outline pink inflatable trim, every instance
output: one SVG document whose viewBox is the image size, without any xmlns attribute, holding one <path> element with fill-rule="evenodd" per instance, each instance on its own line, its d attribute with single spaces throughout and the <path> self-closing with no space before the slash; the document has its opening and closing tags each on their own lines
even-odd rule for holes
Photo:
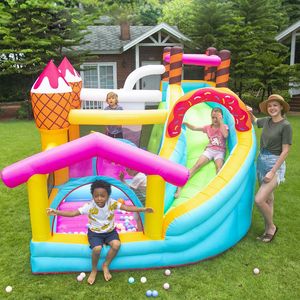
<svg viewBox="0 0 300 300">
<path fill-rule="evenodd" d="M 86 136 L 46 151 L 41 153 L 36 154 L 3 169 L 1 175 L 3 181 L 7 186 L 12 188 L 28 181 L 30 177 L 36 174 L 47 174 L 87 159 L 98 156 L 111 161 L 144 173 L 148 175 L 160 175 L 166 181 L 177 186 L 182 186 L 187 182 L 189 175 L 188 169 L 183 166 L 141 149 L 99 133 L 93 133 Z"/>
<path fill-rule="evenodd" d="M 182 60 L 183 64 L 191 65 L 208 66 L 219 66 L 221 62 L 221 58 L 219 56 L 215 55 L 210 55 L 210 56 L 203 54 L 183 54 Z M 170 54 L 167 54 L 165 57 L 165 61 L 168 62 L 170 62 Z"/>
</svg>

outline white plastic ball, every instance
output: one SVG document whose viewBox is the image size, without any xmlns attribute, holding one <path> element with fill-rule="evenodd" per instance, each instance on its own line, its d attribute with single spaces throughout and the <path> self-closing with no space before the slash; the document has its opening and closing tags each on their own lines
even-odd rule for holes
<svg viewBox="0 0 300 300">
<path fill-rule="evenodd" d="M 147 290 L 146 293 L 147 298 L 148 297 L 152 297 L 152 291 L 151 290 Z"/>
<path fill-rule="evenodd" d="M 77 276 L 77 281 L 81 282 L 81 280 L 82 282 L 84 278 L 80 275 Z"/>
<path fill-rule="evenodd" d="M 158 291 L 154 290 L 152 292 L 152 297 L 158 297 Z"/>
<path fill-rule="evenodd" d="M 81 272 L 80 275 L 83 279 L 84 278 L 86 277 L 86 274 L 83 272 Z"/>
<path fill-rule="evenodd" d="M 171 271 L 168 269 L 165 270 L 165 275 L 168 276 L 171 274 Z"/>
<path fill-rule="evenodd" d="M 140 283 L 146 283 L 147 282 L 147 278 L 145 277 L 141 277 L 140 281 L 142 282 Z"/>
<path fill-rule="evenodd" d="M 167 290 L 171 287 L 170 286 L 169 283 L 164 283 L 163 286 L 164 289 Z"/>
<path fill-rule="evenodd" d="M 254 268 L 253 271 L 254 274 L 257 275 L 261 272 L 260 271 L 258 268 Z"/>
<path fill-rule="evenodd" d="M 129 277 L 128 281 L 130 284 L 135 282 L 133 281 L 135 281 L 133 277 Z"/>
<path fill-rule="evenodd" d="M 7 286 L 5 289 L 6 292 L 8 293 L 12 292 L 12 287 L 11 286 Z"/>
</svg>

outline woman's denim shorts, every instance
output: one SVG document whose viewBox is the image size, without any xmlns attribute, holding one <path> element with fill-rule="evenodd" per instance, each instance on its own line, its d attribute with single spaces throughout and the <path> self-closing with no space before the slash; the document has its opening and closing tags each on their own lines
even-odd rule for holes
<svg viewBox="0 0 300 300">
<path fill-rule="evenodd" d="M 275 155 L 265 149 L 261 149 L 257 159 L 257 177 L 260 185 L 261 184 L 263 183 L 263 180 L 266 175 L 273 167 L 277 161 L 279 157 L 278 155 Z M 277 181 L 278 185 L 283 182 L 284 182 L 285 179 L 286 165 L 284 161 L 276 173 L 277 175 Z"/>
</svg>

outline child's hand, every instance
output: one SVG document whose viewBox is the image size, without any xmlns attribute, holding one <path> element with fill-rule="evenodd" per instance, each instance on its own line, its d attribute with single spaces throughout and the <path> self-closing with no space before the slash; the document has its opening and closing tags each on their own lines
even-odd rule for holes
<svg viewBox="0 0 300 300">
<path fill-rule="evenodd" d="M 221 113 L 219 112 L 218 111 L 216 115 L 218 120 L 220 123 L 223 121 L 223 117 Z"/>
<path fill-rule="evenodd" d="M 51 208 L 47 208 L 46 211 L 48 216 L 56 216 L 57 215 L 56 210 Z"/>
<path fill-rule="evenodd" d="M 151 208 L 147 207 L 143 208 L 145 209 L 144 212 L 148 213 L 152 213 L 155 211 Z"/>
<path fill-rule="evenodd" d="M 246 106 L 247 111 L 252 113 L 253 111 L 252 107 L 251 107 L 247 105 Z"/>
</svg>

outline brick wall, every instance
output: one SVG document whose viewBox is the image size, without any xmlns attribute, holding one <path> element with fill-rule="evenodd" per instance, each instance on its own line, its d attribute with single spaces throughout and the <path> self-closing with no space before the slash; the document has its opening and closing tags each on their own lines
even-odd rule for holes
<svg viewBox="0 0 300 300">
<path fill-rule="evenodd" d="M 117 88 L 123 88 L 126 79 L 131 72 L 135 70 L 135 50 L 136 49 L 132 48 L 121 54 L 102 54 L 97 57 L 93 56 L 92 62 L 117 62 Z M 140 47 L 140 66 L 142 61 L 161 61 L 162 57 L 163 47 Z"/>
</svg>

